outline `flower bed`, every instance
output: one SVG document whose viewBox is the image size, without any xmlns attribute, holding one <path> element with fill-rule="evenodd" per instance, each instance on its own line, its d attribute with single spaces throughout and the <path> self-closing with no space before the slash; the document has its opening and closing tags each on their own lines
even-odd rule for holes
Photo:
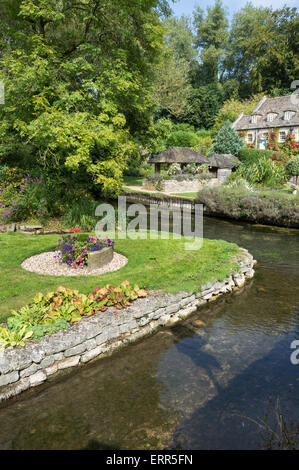
<svg viewBox="0 0 299 470">
<path fill-rule="evenodd" d="M 87 238 L 80 239 L 75 235 L 69 234 L 65 236 L 62 236 L 58 243 L 57 248 L 53 252 L 55 253 L 54 258 L 58 260 L 60 263 L 64 263 L 73 268 L 81 268 L 88 266 L 89 254 L 103 250 L 106 254 L 105 248 L 111 248 L 110 252 L 110 256 L 104 255 L 103 258 L 107 264 L 113 259 L 113 247 L 115 242 L 106 237 L 102 239 L 94 236 L 90 236 Z M 101 267 L 105 264 L 99 262 L 99 267 Z M 71 232 L 79 231 L 75 229 L 71 229 Z M 95 264 L 93 260 L 92 267 L 94 268 Z M 101 256 L 96 258 L 100 260 Z"/>
</svg>

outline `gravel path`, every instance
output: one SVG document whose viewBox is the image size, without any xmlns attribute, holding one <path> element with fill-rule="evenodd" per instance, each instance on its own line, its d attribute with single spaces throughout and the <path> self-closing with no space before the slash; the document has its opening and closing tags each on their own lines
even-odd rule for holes
<svg viewBox="0 0 299 470">
<path fill-rule="evenodd" d="M 22 264 L 22 268 L 28 271 L 44 275 L 63 276 L 77 276 L 98 275 L 119 270 L 121 268 L 127 264 L 128 260 L 125 256 L 114 252 L 113 260 L 108 264 L 100 268 L 92 270 L 88 270 L 88 267 L 80 268 L 72 268 L 63 263 L 59 263 L 54 257 L 54 252 L 47 252 L 33 256 L 25 260 Z"/>
</svg>

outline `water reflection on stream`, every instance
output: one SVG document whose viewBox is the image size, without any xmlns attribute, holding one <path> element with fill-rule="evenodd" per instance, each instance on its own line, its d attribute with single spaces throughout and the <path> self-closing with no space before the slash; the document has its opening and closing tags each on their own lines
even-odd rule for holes
<svg viewBox="0 0 299 470">
<path fill-rule="evenodd" d="M 235 223 L 205 218 L 204 237 L 226 239 L 247 248 L 258 261 L 255 278 L 242 292 L 226 296 L 178 326 L 163 331 L 114 355 L 66 375 L 1 405 L 0 449 L 159 449 L 167 448 L 186 449 L 243 449 L 260 448 L 262 441 L 258 425 L 252 421 L 262 418 L 267 408 L 269 397 L 279 398 L 286 417 L 299 421 L 299 369 L 290 362 L 290 343 L 299 336 L 299 231 Z M 200 319 L 204 324 L 195 324 Z"/>
</svg>

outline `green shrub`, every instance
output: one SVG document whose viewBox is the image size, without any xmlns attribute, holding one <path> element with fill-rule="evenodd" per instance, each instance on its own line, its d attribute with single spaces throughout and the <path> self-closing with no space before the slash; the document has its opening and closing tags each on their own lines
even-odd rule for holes
<svg viewBox="0 0 299 470">
<path fill-rule="evenodd" d="M 208 155 L 213 146 L 213 138 L 210 136 L 206 136 L 201 138 L 198 144 L 194 147 L 194 150 L 198 151 L 200 153 L 205 156 L 209 156 Z"/>
<path fill-rule="evenodd" d="M 299 156 L 295 156 L 287 163 L 286 167 L 286 171 L 289 176 L 294 176 L 295 178 L 296 183 L 297 185 L 299 173 Z"/>
<path fill-rule="evenodd" d="M 66 209 L 63 218 L 65 224 L 70 227 L 78 227 L 86 231 L 94 230 L 95 227 L 99 219 L 95 215 L 95 211 L 99 203 L 89 197 L 84 197 L 75 202 Z"/>
<path fill-rule="evenodd" d="M 252 148 L 241 148 L 239 152 L 238 157 L 242 163 L 249 164 L 255 163 L 256 162 L 260 159 L 264 157 L 266 157 L 270 158 L 270 157 L 273 153 L 273 151 L 269 150 L 258 149 Z"/>
<path fill-rule="evenodd" d="M 147 163 L 143 163 L 139 170 L 139 175 L 142 177 L 146 177 L 150 175 L 154 174 L 154 169 L 153 165 L 151 165 Z"/>
<path fill-rule="evenodd" d="M 236 175 L 240 176 L 245 179 L 251 184 L 256 185 L 262 185 L 270 187 L 278 187 L 284 184 L 287 178 L 286 172 L 284 167 L 280 165 L 275 164 L 272 160 L 264 156 L 251 165 L 241 165 L 236 171 Z"/>
<path fill-rule="evenodd" d="M 268 150 L 253 148 L 242 148 L 239 152 L 238 157 L 241 162 L 246 164 L 250 164 L 255 163 L 259 160 L 265 157 L 269 158 L 279 164 L 285 164 L 289 159 L 288 155 L 282 152 L 277 152 L 272 150 Z"/>
<path fill-rule="evenodd" d="M 196 202 L 204 204 L 206 215 L 211 215 L 263 224 L 275 225 L 289 227 L 299 227 L 299 197 L 293 195 L 272 190 L 256 191 L 249 191 L 243 187 L 231 188 L 223 186 L 219 187 L 202 189 L 197 196 Z"/>
<path fill-rule="evenodd" d="M 246 189 L 250 191 L 254 191 L 254 186 L 250 184 L 247 180 L 238 174 L 238 172 L 233 172 L 225 181 L 223 184 L 228 187 L 231 188 L 241 188 Z"/>
<path fill-rule="evenodd" d="M 199 142 L 199 138 L 194 131 L 182 130 L 179 130 L 172 132 L 171 136 L 168 138 L 167 142 L 167 146 L 170 147 L 170 146 L 177 147 L 195 147 Z"/>
</svg>

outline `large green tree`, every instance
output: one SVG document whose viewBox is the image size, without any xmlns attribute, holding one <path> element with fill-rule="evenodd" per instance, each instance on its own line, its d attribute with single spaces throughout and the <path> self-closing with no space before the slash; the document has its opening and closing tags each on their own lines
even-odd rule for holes
<svg viewBox="0 0 299 470">
<path fill-rule="evenodd" d="M 222 72 L 222 64 L 225 54 L 225 49 L 227 45 L 228 35 L 228 26 L 229 26 L 226 9 L 223 5 L 221 0 L 215 0 L 214 6 L 208 6 L 206 14 L 200 7 L 196 8 L 193 15 L 194 19 L 194 25 L 196 32 L 196 44 L 200 51 L 200 55 L 202 67 L 201 73 L 204 84 L 217 81 Z"/>
<path fill-rule="evenodd" d="M 129 158 L 138 152 L 138 145 L 146 134 L 151 123 L 154 102 L 150 98 L 154 80 L 154 71 L 161 58 L 163 47 L 163 29 L 160 18 L 161 11 L 167 14 L 168 2 L 161 0 L 3 0 L 0 5 L 0 78 L 5 84 L 5 105 L 0 107 L 0 159 L 9 163 L 36 166 L 53 172 L 84 173 L 107 194 L 117 194 L 120 188 L 122 173 Z"/>
<path fill-rule="evenodd" d="M 195 36 L 192 29 L 192 22 L 190 17 L 183 15 L 179 18 L 174 16 L 167 17 L 164 22 L 166 29 L 166 33 L 165 38 L 167 47 L 173 51 L 174 55 L 180 59 L 184 59 L 190 66 L 196 60 L 198 53 L 197 49 L 195 46 Z"/>
<path fill-rule="evenodd" d="M 266 92 L 270 93 L 275 88 L 289 89 L 291 82 L 298 77 L 299 67 L 299 42 L 298 35 L 299 19 L 297 9 L 285 7 L 281 10 L 274 11 L 270 8 L 264 7 L 256 7 L 250 2 L 234 15 L 225 60 L 225 65 L 227 76 L 239 80 L 241 96 L 246 97 L 252 93 Z"/>
</svg>

